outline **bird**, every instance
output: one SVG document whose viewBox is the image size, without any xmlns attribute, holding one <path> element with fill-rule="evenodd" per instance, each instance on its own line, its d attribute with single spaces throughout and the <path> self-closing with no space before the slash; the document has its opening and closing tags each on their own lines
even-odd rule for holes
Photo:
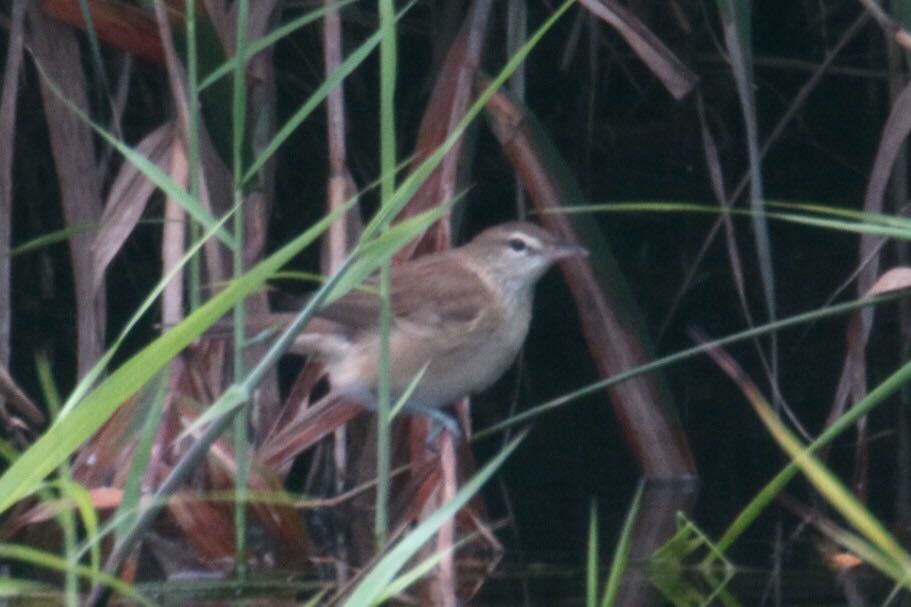
<svg viewBox="0 0 911 607">
<path fill-rule="evenodd" d="M 462 246 L 418 257 L 390 268 L 389 386 L 393 403 L 400 398 L 423 370 L 423 374 L 403 407 L 408 412 L 426 415 L 451 428 L 451 419 L 437 411 L 444 405 L 487 389 L 511 366 L 527 336 L 532 315 L 534 286 L 557 260 L 587 255 L 587 251 L 577 244 L 560 242 L 549 232 L 533 223 L 514 221 L 490 227 Z M 324 367 L 334 392 L 371 409 L 376 407 L 380 377 L 380 304 L 376 277 L 366 280 L 367 289 L 355 289 L 318 311 L 297 337 L 290 352 L 317 359 Z M 291 314 L 275 316 L 273 327 L 290 319 Z"/>
</svg>

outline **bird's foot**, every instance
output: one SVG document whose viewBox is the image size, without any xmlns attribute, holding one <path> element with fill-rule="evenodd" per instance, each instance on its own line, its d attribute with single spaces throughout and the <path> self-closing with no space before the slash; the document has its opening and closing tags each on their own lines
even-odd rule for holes
<svg viewBox="0 0 911 607">
<path fill-rule="evenodd" d="M 408 404 L 403 408 L 410 413 L 424 416 L 430 420 L 431 424 L 431 428 L 426 440 L 427 446 L 435 450 L 437 442 L 443 430 L 447 430 L 453 437 L 456 442 L 460 441 L 462 437 L 462 433 L 461 428 L 456 418 L 440 409 L 435 407 L 428 407 Z"/>
</svg>

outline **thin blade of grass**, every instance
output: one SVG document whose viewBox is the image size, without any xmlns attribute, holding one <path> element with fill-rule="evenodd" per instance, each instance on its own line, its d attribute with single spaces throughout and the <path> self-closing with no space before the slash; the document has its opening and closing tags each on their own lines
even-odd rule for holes
<svg viewBox="0 0 911 607">
<path fill-rule="evenodd" d="M 34 491 L 42 479 L 73 453 L 77 447 L 100 427 L 127 398 L 143 385 L 175 355 L 200 335 L 236 302 L 257 289 L 277 270 L 318 237 L 337 215 L 330 214 L 252 269 L 241 279 L 232 283 L 178 325 L 152 342 L 120 367 L 96 388 L 82 399 L 79 407 L 74 407 L 67 417 L 67 424 L 55 424 L 24 453 L 0 478 L 0 514 L 18 500 Z"/>
<path fill-rule="evenodd" d="M 751 26 L 751 0 L 716 0 L 730 65 L 733 74 L 741 109 L 746 137 L 749 172 L 749 205 L 753 212 L 752 220 L 756 250 L 768 320 L 773 321 L 777 318 L 775 276 L 771 245 L 766 219 L 760 213 L 765 207 L 762 168 L 762 160 L 759 141 L 757 112 L 754 87 Z M 769 337 L 769 381 L 775 386 L 778 382 L 778 366 L 777 337 L 772 333 Z"/>
<path fill-rule="evenodd" d="M 34 597 L 40 595 L 53 595 L 58 590 L 54 586 L 32 580 L 18 579 L 11 577 L 5 577 L 0 580 L 0 598 L 13 598 Z"/>
<path fill-rule="evenodd" d="M 590 354 L 601 377 L 608 377 L 647 361 L 651 357 L 646 329 L 631 291 L 610 246 L 597 223 L 597 218 L 584 213 L 562 214 L 563 209 L 576 209 L 588 202 L 568 164 L 530 110 L 509 97 L 504 91 L 499 91 L 488 104 L 487 111 L 492 128 L 503 150 L 523 184 L 544 226 L 561 241 L 582 243 L 589 252 L 588 257 L 563 260 L 559 265 L 579 311 L 579 323 Z M 624 438 L 634 452 L 645 476 L 649 478 L 671 478 L 694 477 L 697 473 L 689 447 L 676 414 L 672 396 L 660 374 L 653 374 L 610 387 L 607 393 L 621 423 Z"/>
<path fill-rule="evenodd" d="M 70 564 L 65 560 L 53 554 L 22 545 L 2 543 L 0 547 L 0 558 L 23 562 L 35 567 L 64 572 L 68 570 L 73 570 L 82 578 L 108 586 L 125 597 L 147 607 L 157 607 L 155 603 L 136 590 L 132 585 L 122 581 L 115 577 L 100 573 L 95 574 L 88 566 Z"/>
<path fill-rule="evenodd" d="M 377 391 L 377 415 L 376 464 L 377 486 L 375 497 L 374 535 L 378 550 L 384 550 L 388 537 L 388 504 L 390 489 L 391 451 L 391 393 L 389 372 L 390 366 L 390 340 L 391 310 L 390 295 L 391 287 L 390 268 L 391 258 L 384 258 L 379 268 L 380 307 L 378 320 L 379 342 L 379 373 Z M 398 43 L 396 33 L 396 17 L 392 0 L 378 0 L 381 39 L 379 52 L 380 74 L 379 109 L 380 203 L 383 207 L 391 202 L 395 190 L 396 144 L 395 111 L 395 92 L 398 62 Z M 380 237 L 388 233 L 389 227 L 388 223 L 380 226 Z"/>
<path fill-rule="evenodd" d="M 890 237 L 905 240 L 911 239 L 911 221 L 901 221 L 901 218 L 872 214 L 855 215 L 848 212 L 839 211 L 831 213 L 833 218 L 793 213 L 785 213 L 765 210 L 759 212 L 766 218 L 833 230 Z M 714 214 L 725 212 L 735 216 L 753 216 L 755 211 L 748 209 L 730 209 L 723 211 L 714 206 L 681 202 L 616 202 L 618 203 L 584 205 L 562 208 L 547 212 L 560 213 L 589 213 L 594 212 L 617 213 L 650 212 L 660 213 L 675 212 Z M 834 218 L 840 216 L 857 217 L 856 222 Z M 814 206 L 821 212 L 828 207 Z"/>
<path fill-rule="evenodd" d="M 698 77 L 682 62 L 668 48 L 630 9 L 615 0 L 580 0 L 580 4 L 593 14 L 613 27 L 630 46 L 636 54 L 650 69 L 674 98 L 679 100 L 686 96 L 698 82 Z"/>
<path fill-rule="evenodd" d="M 70 102 L 41 64 L 36 61 L 36 68 L 42 77 L 42 81 L 66 107 L 82 121 L 89 126 L 103 139 L 114 147 L 131 163 L 144 173 L 146 177 L 167 195 L 180 204 L 191 216 L 208 230 L 217 224 L 214 217 L 163 171 L 152 162 L 127 145 L 117 139 L 94 121 L 77 106 Z M 220 228 L 216 231 L 216 235 L 229 247 L 234 246 L 233 239 L 225 230 Z"/>
<path fill-rule="evenodd" d="M 779 445 L 827 501 L 883 554 L 897 565 L 903 574 L 896 581 L 906 586 L 911 586 L 911 557 L 877 519 L 854 497 L 834 474 L 823 465 L 777 417 L 759 390 L 731 357 L 718 348 L 710 348 L 708 353 L 716 363 L 738 386 L 757 415 Z"/>
<path fill-rule="evenodd" d="M 409 384 L 391 408 L 389 415 L 390 419 L 394 418 L 404 407 L 407 403 L 423 377 L 431 361 L 427 361 L 419 371 L 412 379 Z"/>
<path fill-rule="evenodd" d="M 115 178 L 106 201 L 92 246 L 94 254 L 93 259 L 93 289 L 97 290 L 103 283 L 105 272 L 110 263 L 128 237 L 132 233 L 156 188 L 154 184 L 134 165 L 125 161 Z M 176 131 L 173 122 L 168 122 L 152 131 L 141 140 L 134 151 L 146 157 L 162 171 L 166 171 L 169 165 L 173 148 L 176 142 Z"/>
<path fill-rule="evenodd" d="M 597 607 L 598 603 L 597 599 L 599 587 L 598 588 L 600 566 L 599 553 L 599 542 L 598 519 L 597 502 L 593 499 L 590 505 L 589 520 L 589 528 L 587 549 L 586 570 L 586 607 Z"/>
<path fill-rule="evenodd" d="M 142 480 L 146 473 L 151 457 L 152 450 L 155 444 L 155 438 L 162 420 L 162 414 L 168 381 L 167 371 L 161 373 L 143 388 L 142 397 L 145 401 L 143 409 L 147 414 L 139 433 L 139 440 L 134 450 L 128 475 L 123 487 L 122 500 L 113 518 L 119 521 L 116 531 L 116 537 L 120 539 L 134 519 L 142 496 Z"/>
<path fill-rule="evenodd" d="M 40 250 L 54 244 L 67 241 L 74 236 L 96 231 L 99 226 L 96 224 L 89 224 L 69 227 L 59 230 L 47 233 L 26 242 L 7 251 L 4 257 L 12 257 Z"/>
<path fill-rule="evenodd" d="M 481 66 L 492 6 L 491 0 L 472 3 L 465 17 L 456 38 L 450 45 L 434 83 L 433 89 L 421 120 L 415 145 L 414 164 L 418 164 L 443 142 L 463 117 L 471 102 L 476 78 Z M 467 178 L 463 169 L 466 164 L 463 152 L 464 137 L 456 142 L 402 210 L 400 217 L 416 214 L 454 197 L 459 186 L 458 180 Z M 405 247 L 397 256 L 398 261 L 412 258 L 416 252 L 437 251 L 451 246 L 451 223 L 447 217 L 436 224 L 419 240 Z"/>
<path fill-rule="evenodd" d="M 709 346 L 705 345 L 697 345 L 612 376 L 606 379 L 595 382 L 531 408 L 506 420 L 491 425 L 474 434 L 471 440 L 478 440 L 489 437 L 497 432 L 532 419 L 611 385 L 683 360 L 706 351 Z M 711 345 L 724 345 L 750 339 L 757 336 L 825 318 L 850 312 L 869 305 L 875 305 L 903 297 L 907 293 L 900 291 L 882 296 L 860 299 L 793 316 L 717 339 Z M 911 373 L 911 363 L 900 373 L 889 379 L 909 378 L 905 373 Z M 890 382 L 890 389 L 895 390 L 896 386 Z M 841 432 L 846 428 L 839 426 Z"/>
<path fill-rule="evenodd" d="M 247 61 L 252 56 L 266 49 L 299 29 L 324 17 L 328 13 L 338 10 L 358 0 L 339 0 L 329 5 L 309 12 L 301 16 L 291 20 L 275 29 L 268 34 L 250 43 L 246 48 L 246 56 L 242 61 Z M 235 55 L 209 73 L 199 85 L 200 92 L 208 88 L 217 81 L 231 73 L 236 69 L 236 63 L 242 59 L 240 55 Z"/>
<path fill-rule="evenodd" d="M 392 548 L 371 570 L 357 586 L 344 602 L 342 607 L 357 607 L 376 604 L 379 599 L 394 579 L 398 572 L 434 534 L 440 526 L 457 513 L 459 509 L 467 503 L 519 445 L 525 436 L 524 431 L 507 444 L 503 449 L 457 492 L 454 498 L 422 522 Z"/>
<path fill-rule="evenodd" d="M 312 112 L 325 100 L 329 93 L 361 64 L 382 41 L 382 31 L 377 31 L 372 35 L 354 51 L 348 57 L 333 74 L 327 77 L 301 107 L 287 120 L 253 161 L 251 165 L 243 175 L 242 183 L 248 183 Z M 413 0 L 397 15 L 398 19 L 414 4 Z"/>
<path fill-rule="evenodd" d="M 393 580 L 386 589 L 386 591 L 378 598 L 377 602 L 382 603 L 392 600 L 398 595 L 406 590 L 429 573 L 445 558 L 455 553 L 455 551 L 464 546 L 476 538 L 477 534 L 472 534 L 462 539 L 451 546 L 447 549 L 436 552 L 429 557 L 423 560 L 406 572 Z"/>
<path fill-rule="evenodd" d="M 76 506 L 85 534 L 90 537 L 98 534 L 99 526 L 99 517 L 94 505 L 93 497 L 88 489 L 80 483 L 66 479 L 62 479 L 55 485 L 59 488 L 61 496 L 71 501 Z M 101 573 L 101 546 L 93 543 L 89 552 L 90 570 L 94 577 Z M 72 550 L 68 549 L 68 553 L 72 559 L 78 555 L 74 545 Z"/>
<path fill-rule="evenodd" d="M 605 586 L 604 593 L 599 607 L 609 607 L 613 605 L 620 588 L 623 576 L 627 566 L 632 547 L 632 538 L 636 519 L 638 515 L 645 486 L 644 482 L 640 481 L 631 503 L 613 555 L 611 567 Z"/>
</svg>

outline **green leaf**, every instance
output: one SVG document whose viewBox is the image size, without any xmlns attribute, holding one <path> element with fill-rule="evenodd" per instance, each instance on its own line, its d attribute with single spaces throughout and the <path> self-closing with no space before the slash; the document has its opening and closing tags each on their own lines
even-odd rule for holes
<svg viewBox="0 0 911 607">
<path fill-rule="evenodd" d="M 179 352 L 193 341 L 241 299 L 258 288 L 301 250 L 310 244 L 338 217 L 348 210 L 346 204 L 325 217 L 309 229 L 253 268 L 240 279 L 232 282 L 223 290 L 180 323 L 152 342 L 127 361 L 84 398 L 64 419 L 66 423 L 55 423 L 0 477 L 0 513 L 35 490 L 43 479 L 72 454 L 78 447 L 101 427 L 120 406 L 169 362 Z"/>
<path fill-rule="evenodd" d="M 344 607 L 362 607 L 375 604 L 384 593 L 399 571 L 436 532 L 444 523 L 455 515 L 480 489 L 483 485 L 503 463 L 525 437 L 525 433 L 521 433 L 509 443 L 487 464 L 457 492 L 453 499 L 429 516 L 407 535 L 373 566 L 345 601 Z"/>
</svg>

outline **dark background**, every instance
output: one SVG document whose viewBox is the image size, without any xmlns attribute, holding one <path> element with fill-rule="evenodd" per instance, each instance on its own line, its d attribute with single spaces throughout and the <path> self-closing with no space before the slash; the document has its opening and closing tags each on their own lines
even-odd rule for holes
<svg viewBox="0 0 911 607">
<path fill-rule="evenodd" d="M 545 126 L 590 201 L 689 201 L 716 205 L 709 185 L 697 110 L 698 94 L 719 147 L 728 191 L 741 179 L 747 163 L 742 113 L 725 53 L 714 2 L 676 2 L 689 24 L 687 32 L 664 0 L 631 2 L 640 17 L 700 78 L 699 90 L 678 103 L 669 95 L 614 31 L 576 6 L 528 59 L 526 103 Z M 640 474 L 604 393 L 598 393 L 537 419 L 527 441 L 507 464 L 501 481 L 511 499 L 524 550 L 582 555 L 590 500 L 598 498 L 606 536 L 614 536 Z M 885 35 L 871 20 L 836 59 L 836 67 L 863 70 L 862 76 L 836 71 L 825 76 L 766 155 L 762 168 L 766 198 L 859 209 L 889 106 Z M 658 356 L 690 347 L 689 326 L 719 337 L 745 328 L 723 240 L 715 240 L 663 336 L 657 334 L 715 217 L 683 214 L 608 214 L 597 218 L 626 276 Z M 664 370 L 703 481 L 694 519 L 716 537 L 763 484 L 783 465 L 784 459 L 739 392 L 707 358 L 696 358 Z M 780 0 L 754 3 L 753 45 L 759 136 L 763 142 L 832 46 L 862 9 L 858 3 Z M 574 304 L 557 271 L 540 284 L 534 323 L 519 365 L 473 404 L 475 428 L 501 420 L 514 398 L 520 410 L 598 379 L 577 326 Z M 66 246 L 58 245 L 14 260 L 15 313 L 13 374 L 35 395 L 34 352 L 49 349 L 62 390 L 72 385 L 74 320 Z M 835 295 L 857 263 L 857 236 L 773 221 L 770 227 L 781 318 L 853 296 L 853 290 Z M 781 393 L 807 427 L 817 433 L 828 411 L 843 358 L 846 318 L 836 318 L 780 333 Z M 422 2 L 403 20 L 399 38 L 401 58 L 397 96 L 400 158 L 409 154 L 443 52 L 452 36 L 463 4 Z M 18 244 L 62 227 L 44 123 L 25 114 L 40 106 L 36 73 L 29 67 L 17 137 L 16 187 L 15 238 Z M 325 190 L 324 114 L 303 124 L 278 158 L 276 203 L 271 220 L 271 246 L 278 246 L 322 214 Z M 515 177 L 484 121 L 479 121 L 468 156 L 471 169 L 458 236 L 462 241 L 488 225 L 515 216 Z M 110 273 L 112 330 L 118 330 L 157 277 L 159 227 L 153 223 L 137 231 Z M 377 171 L 376 63 L 374 57 L 347 82 L 351 167 L 360 186 L 373 181 Z M 310 27 L 277 47 L 280 124 L 322 80 L 319 33 Z M 870 422 L 874 440 L 870 501 L 876 514 L 893 521 L 898 407 L 881 405 Z M 131 142 L 168 116 L 165 75 L 159 67 L 138 64 L 124 125 Z M 869 378 L 871 387 L 898 366 L 901 335 L 894 304 L 882 309 L 871 339 Z M 763 299 L 749 219 L 734 219 L 753 315 L 763 319 Z M 492 73 L 504 64 L 504 9 L 500 5 L 491 24 L 485 66 Z M 345 27 L 352 46 L 376 26 L 372 6 L 347 10 Z M 742 343 L 729 350 L 763 388 L 767 388 L 752 344 Z M 741 559 L 764 561 L 768 540 L 763 534 L 734 548 Z M 851 436 L 838 441 L 832 456 L 837 471 L 851 473 Z M 533 29 L 551 12 L 549 2 L 531 2 L 529 22 Z M 504 513 L 503 493 L 495 485 L 488 491 L 494 513 Z M 135 348 L 155 333 L 153 320 L 132 339 Z M 316 251 L 300 260 L 300 267 L 316 268 Z M 498 441 L 487 441 L 475 449 L 482 455 L 492 452 Z M 885 249 L 886 267 L 899 255 L 892 244 Z M 792 517 L 769 512 L 760 524 Z M 792 489 L 801 497 L 808 495 L 800 481 Z M 160 218 L 160 200 L 147 213 Z M 366 195 L 366 210 L 377 202 Z"/>
</svg>

